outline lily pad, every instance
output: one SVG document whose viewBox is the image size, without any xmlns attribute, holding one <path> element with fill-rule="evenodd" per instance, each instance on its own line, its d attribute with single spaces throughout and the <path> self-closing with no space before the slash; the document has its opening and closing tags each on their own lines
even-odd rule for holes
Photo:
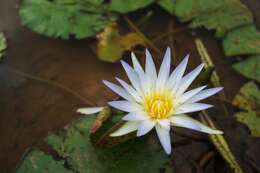
<svg viewBox="0 0 260 173">
<path fill-rule="evenodd" d="M 159 0 L 157 3 L 164 9 L 168 12 L 173 15 L 174 14 L 175 0 Z"/>
<path fill-rule="evenodd" d="M 98 43 L 97 50 L 98 58 L 104 61 L 109 62 L 115 62 L 122 58 L 124 51 L 129 50 L 135 46 L 138 45 L 145 45 L 145 43 L 143 39 L 136 33 L 131 32 L 124 35 L 122 35 L 119 33 L 117 25 L 115 23 L 111 23 L 105 28 L 103 32 L 98 35 Z"/>
<path fill-rule="evenodd" d="M 256 110 L 260 108 L 260 91 L 257 86 L 254 82 L 249 82 L 242 86 L 239 92 L 236 96 L 233 101 L 233 104 L 237 106 L 241 109 L 248 110 Z"/>
<path fill-rule="evenodd" d="M 260 109 L 260 91 L 257 86 L 257 85 L 252 82 L 249 82 L 243 86 L 238 94 L 235 98 L 233 102 L 233 104 L 244 110 L 244 111 L 236 113 L 235 116 L 238 121 L 247 125 L 251 132 L 252 136 L 256 137 L 260 137 L 260 125 L 259 127 L 260 122 L 260 118 L 259 116 L 260 112 L 259 107 Z"/>
<path fill-rule="evenodd" d="M 110 4 L 110 8 L 111 10 L 116 12 L 125 13 L 133 11 L 138 9 L 143 8 L 149 5 L 155 1 L 153 0 L 137 0 L 139 1 L 133 0 L 111 0 Z"/>
<path fill-rule="evenodd" d="M 198 1 L 192 0 L 176 0 L 175 7 L 175 15 L 182 21 L 187 21 L 192 19 L 196 17 L 205 13 L 211 12 L 224 6 L 225 6 L 225 0 L 212 1 L 204 0 L 196 0 Z"/>
<path fill-rule="evenodd" d="M 147 172 L 152 173 L 158 173 L 160 168 L 166 167 L 170 160 L 168 156 L 164 152 L 159 144 L 151 135 L 140 139 L 134 139 L 127 142 L 119 145 L 113 148 L 107 149 L 97 148 L 93 146 L 91 142 L 89 137 L 90 133 L 89 132 L 91 124 L 94 122 L 94 117 L 88 116 L 83 118 L 82 118 L 72 124 L 63 134 L 57 135 L 52 134 L 47 138 L 48 142 L 58 153 L 61 157 L 66 158 L 67 163 L 74 172 L 85 173 L 105 173 L 109 172 L 118 173 L 130 173 L 134 172 L 139 173 Z"/>
<path fill-rule="evenodd" d="M 64 167 L 64 161 L 58 161 L 54 160 L 51 156 L 46 154 L 42 152 L 37 150 L 34 150 L 29 153 L 18 168 L 16 172 L 19 173 L 61 173 L 71 173 L 73 172 L 69 170 Z"/>
<path fill-rule="evenodd" d="M 226 33 L 234 28 L 244 25 L 253 23 L 253 18 L 252 14 L 245 5 L 244 5 L 239 1 L 228 1 L 225 3 L 225 7 L 220 8 L 216 10 L 205 13 L 207 14 L 204 13 L 196 17 L 192 20 L 191 27 L 196 28 L 202 26 L 210 30 L 216 30 L 216 36 L 219 37 L 223 37 Z"/>
<path fill-rule="evenodd" d="M 260 33 L 256 28 L 254 25 L 249 25 L 234 30 L 228 33 L 226 37 L 224 38 L 223 42 L 223 46 L 225 54 L 225 55 L 230 56 L 238 55 L 255 54 L 259 54 L 260 52 Z"/>
<path fill-rule="evenodd" d="M 233 67 L 233 68 L 244 76 L 250 79 L 257 80 L 255 81 L 260 82 L 260 55 L 254 55 L 256 56 L 252 56 L 247 59 L 240 62 L 234 64 Z"/>
<path fill-rule="evenodd" d="M 6 39 L 3 33 L 0 32 L 0 62 L 2 58 L 4 53 L 2 52 L 7 48 L 7 44 Z"/>
<path fill-rule="evenodd" d="M 64 1 L 56 0 L 52 1 L 44 0 L 23 0 L 20 7 L 19 13 L 21 17 L 23 24 L 28 27 L 33 31 L 40 34 L 47 36 L 56 38 L 59 37 L 65 39 L 69 39 L 70 35 L 74 35 L 78 39 L 86 38 L 95 35 L 99 31 L 103 29 L 108 22 L 115 19 L 115 16 L 108 12 L 107 6 L 100 3 L 104 1 L 98 0 L 99 1 L 93 0 L 84 1 L 76 0 L 68 0 Z"/>
<path fill-rule="evenodd" d="M 258 116 L 257 116 L 256 112 L 252 111 L 247 111 L 249 112 L 240 112 L 235 114 L 237 120 L 242 123 L 246 125 L 247 125 L 251 132 L 251 135 L 255 137 L 260 137 L 260 125 L 259 127 L 260 121 L 260 117 Z"/>
</svg>

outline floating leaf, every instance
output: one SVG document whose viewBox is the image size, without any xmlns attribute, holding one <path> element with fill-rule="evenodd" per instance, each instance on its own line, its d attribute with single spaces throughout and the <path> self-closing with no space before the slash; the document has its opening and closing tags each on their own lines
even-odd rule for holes
<svg viewBox="0 0 260 173">
<path fill-rule="evenodd" d="M 249 26 L 245 26 L 232 31 L 229 33 L 227 35 L 224 39 L 223 44 L 225 55 L 230 56 L 238 55 L 253 54 L 259 54 L 260 52 L 260 33 L 256 28 L 254 25 L 247 25 Z"/>
<path fill-rule="evenodd" d="M 222 8 L 225 6 L 225 0 L 212 1 L 206 0 L 176 0 L 175 7 L 175 15 L 182 21 L 187 21 L 192 19 L 197 16 L 201 15 L 204 13 L 211 12 L 217 9 Z"/>
<path fill-rule="evenodd" d="M 233 102 L 233 104 L 246 111 L 236 113 L 235 116 L 238 121 L 247 125 L 250 130 L 252 135 L 255 137 L 260 137 L 260 125 L 259 127 L 260 121 L 260 116 L 259 118 L 260 110 L 260 91 L 257 86 L 254 82 L 249 82 L 242 86 L 242 87 L 239 92 L 235 98 Z"/>
<path fill-rule="evenodd" d="M 255 81 L 260 82 L 260 55 L 254 55 L 256 56 L 252 56 L 247 59 L 240 62 L 234 64 L 233 67 L 234 69 L 246 77 L 252 79 L 257 80 Z"/>
<path fill-rule="evenodd" d="M 240 122 L 246 125 L 247 125 L 251 132 L 251 135 L 255 137 L 260 137 L 260 125 L 259 127 L 260 121 L 260 117 L 258 116 L 257 116 L 256 112 L 252 111 L 247 111 L 249 112 L 239 112 L 235 114 L 236 119 Z"/>
<path fill-rule="evenodd" d="M 234 99 L 233 102 L 234 105 L 240 107 L 238 108 L 246 110 L 250 111 L 255 110 L 255 111 L 259 109 L 260 107 L 260 91 L 257 86 L 254 82 L 249 82 L 242 86 L 239 92 Z"/>
<path fill-rule="evenodd" d="M 74 35 L 78 39 L 94 36 L 98 31 L 102 30 L 109 21 L 114 20 L 114 16 L 109 13 L 105 5 L 101 4 L 102 0 L 90 0 L 86 1 L 76 0 L 64 0 L 66 1 L 56 0 L 51 1 L 45 0 L 23 0 L 19 11 L 22 21 L 22 23 L 28 27 L 35 32 L 47 36 L 56 38 L 60 37 L 64 39 L 68 39 L 70 35 Z"/>
<path fill-rule="evenodd" d="M 130 173 L 134 172 L 139 173 L 147 172 L 152 173 L 158 173 L 160 168 L 164 168 L 170 161 L 168 157 L 161 148 L 161 147 L 157 141 L 155 142 L 153 137 L 149 135 L 143 138 L 136 140 L 132 140 L 125 143 L 121 144 L 114 148 L 106 149 L 96 148 L 91 144 L 89 136 L 90 125 L 94 122 L 94 117 L 88 116 L 83 118 L 72 124 L 72 126 L 66 130 L 66 132 L 62 135 L 50 135 L 48 138 L 48 143 L 57 151 L 59 155 L 65 158 L 68 164 L 73 171 L 73 172 L 86 173 L 92 172 L 101 173 L 113 172 L 114 173 Z"/>
<path fill-rule="evenodd" d="M 2 52 L 7 48 L 7 44 L 6 39 L 3 33 L 0 32 L 0 62 L 2 58 L 4 53 Z"/>
<path fill-rule="evenodd" d="M 159 0 L 157 3 L 168 12 L 173 15 L 174 14 L 175 0 Z"/>
<path fill-rule="evenodd" d="M 216 30 L 216 36 L 219 37 L 223 37 L 226 33 L 234 28 L 244 25 L 253 23 L 253 17 L 251 13 L 245 5 L 244 5 L 239 1 L 226 1 L 225 6 L 216 10 L 205 13 L 207 14 L 204 13 L 194 18 L 191 24 L 191 27 L 196 28 L 202 26 L 210 30 Z"/>
<path fill-rule="evenodd" d="M 139 1 L 133 0 L 111 0 L 110 4 L 110 8 L 111 10 L 116 12 L 125 13 L 133 11 L 138 9 L 143 8 L 154 2 L 154 0 L 137 0 Z"/>
<path fill-rule="evenodd" d="M 64 161 L 58 161 L 54 160 L 51 156 L 47 155 L 42 152 L 37 150 L 34 150 L 30 152 L 22 162 L 22 163 L 18 168 L 16 172 L 19 173 L 61 173 L 72 173 L 72 172 L 64 167 Z"/>
<path fill-rule="evenodd" d="M 144 45 L 145 43 L 143 39 L 136 33 L 129 33 L 125 35 L 120 35 L 116 24 L 115 23 L 111 23 L 105 28 L 103 32 L 98 35 L 98 41 L 99 39 L 97 50 L 99 60 L 100 59 L 107 62 L 115 62 L 122 58 L 124 51 L 129 50 L 133 47 L 137 45 Z"/>
</svg>

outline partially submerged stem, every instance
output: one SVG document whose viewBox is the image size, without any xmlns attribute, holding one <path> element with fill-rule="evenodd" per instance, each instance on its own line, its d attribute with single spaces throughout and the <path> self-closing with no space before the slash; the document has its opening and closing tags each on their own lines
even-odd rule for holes
<svg viewBox="0 0 260 173">
<path fill-rule="evenodd" d="M 41 82 L 55 87 L 59 88 L 75 97 L 76 98 L 80 100 L 87 105 L 92 106 L 96 105 L 95 104 L 89 100 L 82 96 L 78 93 L 69 88 L 68 88 L 61 84 L 57 82 L 45 79 L 42 78 L 31 74 L 14 69 L 10 67 L 8 67 L 8 70 L 13 73 L 19 76 L 25 77 L 25 78 Z"/>
<path fill-rule="evenodd" d="M 157 37 L 151 40 L 154 44 L 155 43 L 168 36 L 174 35 L 178 33 L 183 31 L 184 30 L 188 28 L 185 27 L 180 27 L 176 29 L 165 33 L 161 34 Z"/>
<path fill-rule="evenodd" d="M 197 49 L 197 50 L 200 56 L 202 61 L 205 65 L 205 69 L 212 68 L 214 69 L 215 66 L 214 65 L 211 58 L 208 53 L 207 50 L 201 40 L 197 38 L 196 40 L 195 38 L 195 42 Z M 212 84 L 216 87 L 221 86 L 219 75 L 218 75 L 216 70 L 213 70 L 212 74 L 210 79 Z M 229 115 L 229 113 L 226 107 L 222 102 L 221 104 L 226 115 Z M 219 93 L 220 97 L 224 100 L 226 100 L 226 96 L 224 92 L 224 91 Z"/>
<path fill-rule="evenodd" d="M 234 171 L 236 173 L 243 173 L 243 172 L 240 166 L 236 160 L 229 147 L 228 144 L 223 135 L 217 134 L 215 135 L 209 135 L 209 137 L 216 148 L 221 155 L 226 161 Z M 216 129 L 216 127 L 212 120 L 211 119 L 208 115 L 206 111 L 201 111 L 203 112 L 199 115 L 201 120 L 201 121 L 212 128 Z"/>
</svg>

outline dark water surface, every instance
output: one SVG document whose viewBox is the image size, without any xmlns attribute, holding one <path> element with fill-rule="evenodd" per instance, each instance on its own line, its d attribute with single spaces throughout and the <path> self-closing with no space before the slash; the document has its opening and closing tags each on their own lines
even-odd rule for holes
<svg viewBox="0 0 260 173">
<path fill-rule="evenodd" d="M 5 32 L 8 42 L 8 48 L 4 60 L 0 65 L 0 169 L 0 173 L 11 172 L 27 148 L 34 146 L 41 146 L 42 139 L 50 132 L 60 129 L 78 117 L 74 110 L 88 104 L 58 86 L 54 86 L 37 80 L 28 79 L 21 74 L 17 74 L 12 70 L 17 70 L 35 75 L 47 80 L 55 81 L 72 90 L 78 93 L 89 101 L 96 105 L 104 105 L 106 101 L 115 97 L 115 95 L 103 86 L 101 80 L 104 79 L 113 80 L 114 76 L 123 76 L 123 71 L 119 64 L 110 64 L 99 61 L 96 57 L 93 48 L 95 45 L 95 40 L 86 40 L 78 41 L 74 40 L 66 41 L 47 38 L 31 32 L 26 28 L 21 25 L 18 15 L 18 0 L 0 0 L 0 31 Z M 230 68 L 230 62 L 224 58 L 220 42 L 213 38 L 212 34 L 207 32 L 198 32 L 197 36 L 201 37 L 209 50 L 210 54 L 214 60 L 227 96 L 230 101 L 245 80 Z M 189 52 L 191 56 L 190 68 L 200 63 L 200 60 L 193 41 L 194 37 L 187 31 L 183 31 L 173 36 L 173 42 L 176 58 L 175 63 L 180 60 L 182 56 Z M 146 26 L 142 26 L 142 30 L 149 35 L 149 33 L 155 33 L 159 35 L 175 28 L 182 27 L 175 19 L 163 14 L 156 14 L 153 21 Z M 169 45 L 169 38 L 166 38 L 157 43 L 158 47 L 163 51 L 165 46 Z M 257 7 L 250 5 L 257 11 Z"/>
</svg>

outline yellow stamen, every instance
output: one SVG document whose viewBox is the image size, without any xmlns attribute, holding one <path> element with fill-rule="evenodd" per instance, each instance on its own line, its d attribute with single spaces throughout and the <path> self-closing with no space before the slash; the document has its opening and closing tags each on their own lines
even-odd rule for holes
<svg viewBox="0 0 260 173">
<path fill-rule="evenodd" d="M 173 108 L 173 101 L 171 97 L 169 96 L 168 92 L 151 92 L 145 96 L 144 103 L 145 109 L 149 116 L 154 119 L 163 119 L 167 118 L 172 114 L 170 114 Z"/>
</svg>

